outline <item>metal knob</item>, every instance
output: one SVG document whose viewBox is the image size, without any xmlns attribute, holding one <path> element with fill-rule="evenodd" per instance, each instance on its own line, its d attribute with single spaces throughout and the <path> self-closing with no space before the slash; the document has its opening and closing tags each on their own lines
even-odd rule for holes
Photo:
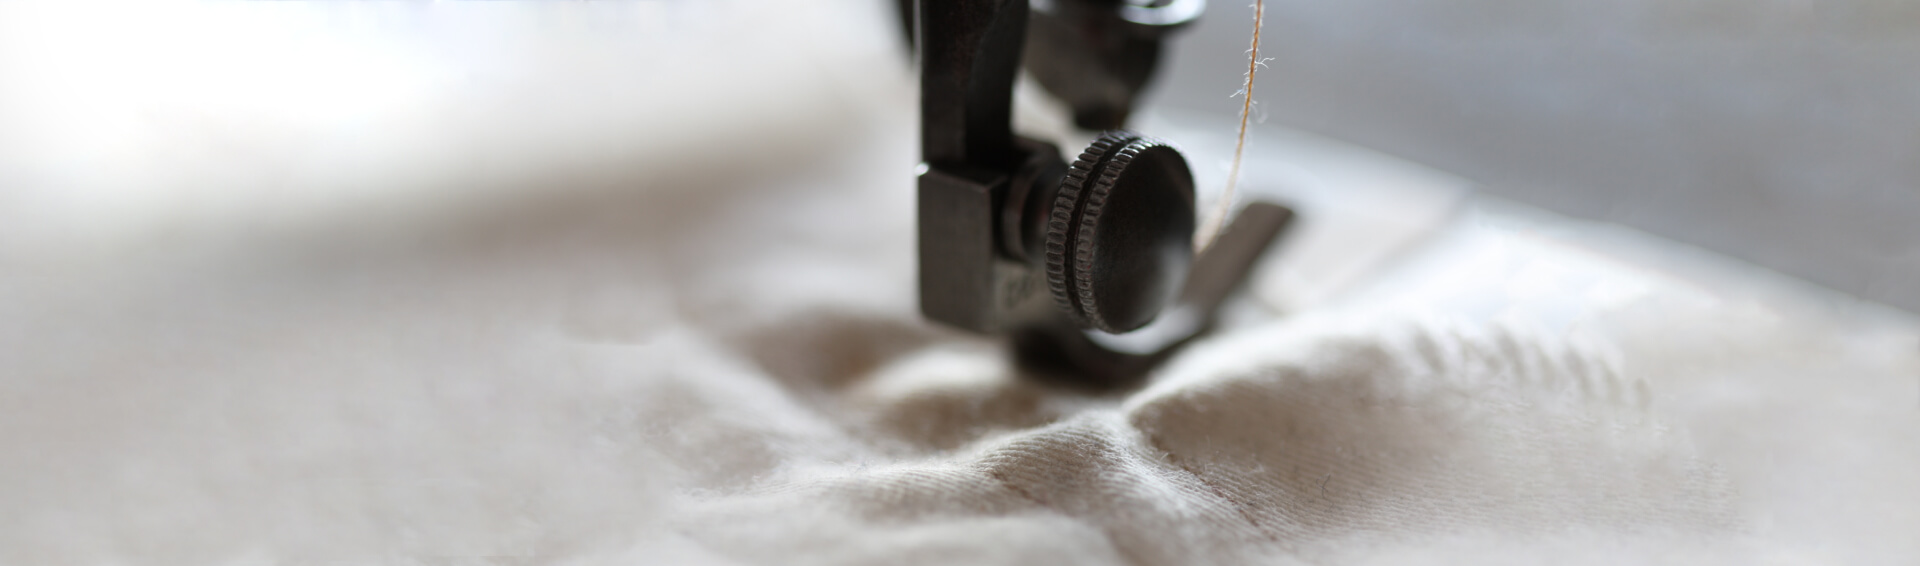
<svg viewBox="0 0 1920 566">
<path fill-rule="evenodd" d="M 1116 334 L 1148 325 L 1174 299 L 1186 279 L 1193 260 L 1192 238 L 1195 227 L 1194 180 L 1184 158 L 1175 148 L 1159 140 L 1124 131 L 1113 131 L 1103 134 L 1071 165 L 1058 190 L 1045 221 L 1044 263 L 1049 286 L 1057 302 L 1079 326 Z"/>
</svg>

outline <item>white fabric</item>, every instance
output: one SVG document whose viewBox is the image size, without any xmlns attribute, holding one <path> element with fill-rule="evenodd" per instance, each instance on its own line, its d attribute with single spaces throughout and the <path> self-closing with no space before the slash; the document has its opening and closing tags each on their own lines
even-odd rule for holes
<svg viewBox="0 0 1920 566">
<path fill-rule="evenodd" d="M 211 130 L 157 128 L 159 142 L 64 146 L 52 141 L 63 117 L 20 119 L 0 145 L 121 163 L 124 170 L 92 173 L 61 160 L 8 162 L 8 218 L 0 268 L 0 563 L 872 563 L 1908 563 L 1920 556 L 1920 350 L 1913 320 L 1656 242 L 1502 208 L 1477 208 L 1359 288 L 1302 295 L 1287 276 L 1263 276 L 1226 331 L 1181 354 L 1138 390 L 1105 391 L 1046 385 L 1008 367 L 998 344 L 926 324 L 913 309 L 910 98 L 882 40 L 853 38 L 749 66 L 788 84 L 784 108 L 740 106 L 682 116 L 647 106 L 609 114 L 562 104 L 584 95 L 601 105 L 652 89 L 620 84 L 582 95 L 560 82 L 496 99 L 446 94 L 384 137 L 261 126 L 238 133 L 265 156 L 239 161 Z M 32 218 L 72 213 L 70 187 L 103 194 L 115 221 L 77 226 Z M 536 77 L 602 76 L 618 57 L 577 70 L 513 67 Z M 569 54 L 604 47 L 586 39 L 524 40 Z M 807 15 L 776 9 L 742 25 Z M 529 100 L 537 119 L 506 112 Z"/>
</svg>

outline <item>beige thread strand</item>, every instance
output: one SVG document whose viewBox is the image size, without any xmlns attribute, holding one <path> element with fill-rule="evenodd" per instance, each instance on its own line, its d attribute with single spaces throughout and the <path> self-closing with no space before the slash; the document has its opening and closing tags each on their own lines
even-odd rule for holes
<svg viewBox="0 0 1920 566">
<path fill-rule="evenodd" d="M 1212 245 L 1232 208 L 1236 185 L 1242 163 L 1253 95 L 1254 80 L 1256 69 L 1259 64 L 1259 45 L 1264 13 L 1264 0 L 1254 0 L 1254 25 L 1249 53 L 1249 62 L 1242 91 L 1243 105 L 1239 123 L 1236 147 L 1225 188 L 1219 199 L 1219 205 L 1215 213 L 1210 216 L 1196 235 L 1196 250 L 1202 252 Z"/>
</svg>

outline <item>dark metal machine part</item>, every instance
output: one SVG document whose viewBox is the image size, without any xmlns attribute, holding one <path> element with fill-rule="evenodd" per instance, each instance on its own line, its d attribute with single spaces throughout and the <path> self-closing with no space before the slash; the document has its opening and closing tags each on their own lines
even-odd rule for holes
<svg viewBox="0 0 1920 566">
<path fill-rule="evenodd" d="M 1032 0 L 1023 65 L 1043 88 L 1071 106 L 1075 125 L 1086 130 L 1109 130 L 1123 127 L 1139 95 L 1151 79 L 1169 35 L 1193 23 L 1204 10 L 1206 0 Z M 896 0 L 908 44 L 915 44 L 914 0 Z"/>
<path fill-rule="evenodd" d="M 1288 207 L 1266 202 L 1247 204 L 1218 238 L 1195 262 L 1172 308 L 1144 327 L 1122 335 L 1085 330 L 1060 317 L 1043 324 L 1018 329 L 1011 334 L 1016 355 L 1025 365 L 1061 374 L 1092 377 L 1106 384 L 1120 385 L 1134 381 L 1178 349 L 1211 328 L 1220 306 L 1240 285 L 1262 254 L 1290 223 L 1294 214 Z"/>
<path fill-rule="evenodd" d="M 1192 176 L 1177 150 L 1162 142 L 1122 131 L 1105 132 L 1075 161 L 1062 181 L 1048 218 L 1045 261 L 1048 285 L 1057 303 L 1081 326 L 1114 333 L 1131 331 L 1146 325 L 1174 296 L 1192 259 L 1194 196 Z"/>
<path fill-rule="evenodd" d="M 1039 84 L 1072 107 L 1076 126 L 1094 131 L 1123 127 L 1139 93 L 1146 86 L 1158 63 L 1164 41 L 1172 33 L 1194 22 L 1204 9 L 1205 0 L 1034 0 L 1025 64 Z"/>
<path fill-rule="evenodd" d="M 1192 252 L 1195 207 L 1191 174 L 1180 152 L 1163 142 L 1126 131 L 1106 132 L 1069 167 L 1053 145 L 1014 136 L 1011 130 L 1012 86 L 1022 55 L 1030 11 L 1027 0 L 921 0 L 917 14 L 922 96 L 922 145 L 925 168 L 919 179 L 918 211 L 921 307 L 928 318 L 975 332 L 1010 335 L 1022 361 L 1104 383 L 1128 382 L 1208 327 L 1220 302 L 1234 289 L 1292 216 L 1285 208 L 1260 202 L 1247 206 L 1217 243 L 1196 261 Z M 1164 12 L 1134 17 L 1174 19 Z"/>
</svg>

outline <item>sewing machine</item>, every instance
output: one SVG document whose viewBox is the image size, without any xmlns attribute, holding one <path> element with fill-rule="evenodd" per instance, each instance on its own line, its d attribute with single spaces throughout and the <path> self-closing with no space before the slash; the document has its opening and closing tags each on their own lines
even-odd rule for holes
<svg viewBox="0 0 1920 566">
<path fill-rule="evenodd" d="M 1292 218 L 1292 210 L 1269 202 L 1250 202 L 1212 242 L 1196 241 L 1196 202 L 1193 177 L 1185 156 L 1172 143 L 1123 129 L 1137 94 L 1153 73 L 1162 42 L 1201 13 L 1203 0 L 1157 2 L 1043 1 L 1030 6 L 1026 0 L 961 0 L 918 3 L 912 34 L 920 63 L 922 164 L 918 190 L 919 288 L 921 309 L 927 318 L 974 332 L 1009 336 L 1020 361 L 1108 382 L 1134 378 L 1210 326 L 1219 307 Z M 1014 134 L 1011 124 L 1014 79 L 1023 62 L 1038 83 L 1070 106 L 1076 127 L 1105 131 L 1069 164 L 1054 145 Z"/>
</svg>

